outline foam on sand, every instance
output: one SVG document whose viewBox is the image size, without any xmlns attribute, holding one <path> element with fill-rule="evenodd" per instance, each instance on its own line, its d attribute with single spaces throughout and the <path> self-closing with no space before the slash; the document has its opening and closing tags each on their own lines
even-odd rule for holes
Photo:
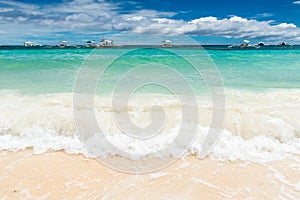
<svg viewBox="0 0 300 200">
<path fill-rule="evenodd" d="M 30 150 L 15 152 L 15 153 L 0 151 L 0 193 L 2 198 L 7 199 L 99 199 L 137 199 L 228 199 L 242 200 L 247 199 L 291 199 L 295 200 L 300 198 L 299 185 L 299 159 L 293 160 L 287 159 L 279 161 L 267 163 L 239 162 L 221 162 L 209 159 L 198 160 L 193 156 L 188 156 L 183 160 L 179 160 L 172 165 L 157 172 L 146 174 L 140 174 L 136 175 L 115 171 L 102 165 L 96 159 L 88 159 L 80 155 L 69 155 L 62 152 L 50 152 L 40 155 L 33 155 Z"/>
</svg>

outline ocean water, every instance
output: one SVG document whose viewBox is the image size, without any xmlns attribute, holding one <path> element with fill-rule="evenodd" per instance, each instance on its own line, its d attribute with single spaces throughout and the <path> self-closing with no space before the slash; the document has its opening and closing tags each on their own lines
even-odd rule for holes
<svg viewBox="0 0 300 200">
<path fill-rule="evenodd" d="M 198 154 L 202 147 L 204 139 L 208 132 L 212 117 L 212 95 L 207 84 L 213 84 L 217 78 L 215 72 L 223 80 L 225 96 L 225 115 L 222 134 L 215 147 L 209 155 L 214 158 L 225 160 L 243 160 L 266 161 L 281 159 L 286 157 L 300 154 L 300 50 L 296 49 L 283 50 L 204 50 L 192 48 L 186 48 L 173 50 L 151 49 L 102 49 L 96 52 L 91 49 L 22 49 L 0 50 L 0 150 L 19 150 L 32 147 L 37 154 L 50 150 L 64 150 L 70 153 L 81 153 L 88 155 L 87 151 L 78 138 L 74 119 L 73 106 L 73 94 L 74 86 L 79 83 L 76 78 L 83 67 L 88 65 L 94 74 L 96 80 L 101 77 L 94 89 L 90 84 L 81 83 L 82 89 L 94 91 L 94 112 L 98 123 L 108 140 L 120 149 L 133 153 L 145 152 L 145 154 L 157 151 L 169 142 L 176 134 L 182 124 L 182 106 L 173 94 L 178 90 L 180 95 L 195 95 L 197 99 L 197 108 L 199 112 L 198 128 L 194 142 L 189 148 L 187 153 Z M 146 141 L 134 138 L 128 139 L 113 118 L 113 112 L 128 112 L 133 123 L 141 127 L 147 127 L 151 122 L 151 108 L 157 105 L 164 109 L 166 117 L 162 133 Z M 158 84 L 146 85 L 137 89 L 126 109 L 116 111 L 113 107 L 110 97 L 115 94 L 126 93 L 126 86 L 130 87 L 132 83 L 137 84 L 156 75 L 156 82 L 170 84 L 176 88 L 173 92 Z M 167 71 L 160 71 L 159 67 L 144 66 L 148 63 L 152 63 L 162 65 L 167 63 L 179 74 L 181 79 Z M 136 66 L 143 66 L 146 68 L 137 72 L 129 79 L 121 79 Z M 186 59 L 196 61 L 199 65 L 204 75 L 197 72 Z M 183 80 L 192 88 L 193 94 L 183 89 Z M 102 74 L 97 74 L 99 68 L 111 64 Z M 184 124 L 186 133 L 188 133 L 190 124 Z M 115 90 L 117 84 L 121 85 L 121 90 Z M 176 153 L 176 146 L 173 152 L 169 152 L 169 156 Z M 114 154 L 111 150 L 102 154 Z"/>
</svg>

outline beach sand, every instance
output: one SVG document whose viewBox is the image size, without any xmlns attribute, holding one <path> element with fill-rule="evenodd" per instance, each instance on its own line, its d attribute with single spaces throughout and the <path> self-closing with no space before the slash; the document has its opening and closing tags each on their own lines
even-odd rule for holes
<svg viewBox="0 0 300 200">
<path fill-rule="evenodd" d="M 88 159 L 81 155 L 72 155 L 61 151 L 44 153 L 36 155 L 30 150 L 15 152 L 0 151 L 0 199 L 300 199 L 300 158 L 296 157 L 268 163 L 257 163 L 246 161 L 223 162 L 208 158 L 201 160 L 193 156 L 189 156 L 176 162 L 172 165 L 160 171 L 149 174 L 137 175 L 118 172 L 103 165 L 97 160 L 93 159 Z"/>
</svg>

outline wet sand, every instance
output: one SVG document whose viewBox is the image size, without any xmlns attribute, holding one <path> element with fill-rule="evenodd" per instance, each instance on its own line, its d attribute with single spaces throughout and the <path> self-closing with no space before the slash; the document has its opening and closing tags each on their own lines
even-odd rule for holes
<svg viewBox="0 0 300 200">
<path fill-rule="evenodd" d="M 118 172 L 108 168 L 95 159 L 88 159 L 81 155 L 71 155 L 61 151 L 57 152 L 52 152 L 36 155 L 30 150 L 14 152 L 0 151 L 0 199 L 101 199 L 221 199 L 300 199 L 300 157 L 289 158 L 279 161 L 267 163 L 257 163 L 246 161 L 224 162 L 213 160 L 209 158 L 200 160 L 193 156 L 182 159 L 170 166 L 160 171 L 149 174 L 137 175 Z"/>
</svg>

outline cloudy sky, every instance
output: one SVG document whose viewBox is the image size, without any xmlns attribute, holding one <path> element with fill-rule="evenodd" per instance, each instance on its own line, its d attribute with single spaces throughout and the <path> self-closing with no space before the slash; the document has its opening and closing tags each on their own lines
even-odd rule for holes
<svg viewBox="0 0 300 200">
<path fill-rule="evenodd" d="M 226 44 L 237 43 L 244 38 L 254 42 L 261 41 L 274 42 L 287 41 L 293 44 L 300 44 L 300 1 L 286 0 L 175 0 L 132 0 L 128 1 L 106 0 L 53 0 L 49 1 L 33 0 L 14 1 L 10 0 L 0 0 L 0 45 L 7 44 L 21 44 L 25 41 L 33 41 L 45 44 L 57 44 L 61 40 L 67 40 L 72 44 L 83 44 L 86 40 L 95 39 L 100 40 L 101 36 L 109 37 L 114 34 L 126 32 L 138 34 L 160 34 L 168 36 L 190 36 L 202 44 Z"/>
</svg>

